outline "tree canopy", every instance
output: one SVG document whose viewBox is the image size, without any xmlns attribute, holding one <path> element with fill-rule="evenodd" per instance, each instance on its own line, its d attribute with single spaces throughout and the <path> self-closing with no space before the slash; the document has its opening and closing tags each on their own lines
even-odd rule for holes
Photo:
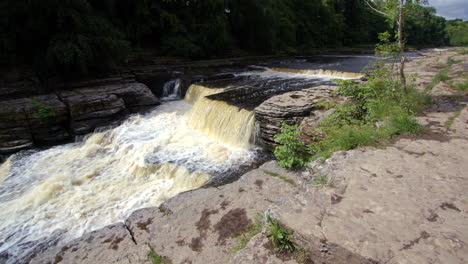
<svg viewBox="0 0 468 264">
<path fill-rule="evenodd" d="M 383 17 L 370 11 L 364 0 L 169 0 L 5 0 L 0 2 L 0 64 L 7 67 L 14 65 L 33 65 L 37 73 L 44 76 L 75 74 L 106 70 L 117 64 L 133 49 L 150 48 L 158 54 L 200 58 L 228 55 L 238 51 L 266 54 L 277 53 L 303 53 L 313 49 L 371 44 L 377 42 L 377 33 L 388 30 L 389 26 Z M 420 7 L 407 16 L 406 32 L 411 35 L 408 43 L 415 45 L 442 45 L 448 43 L 446 31 L 451 39 L 449 44 L 466 43 L 466 37 L 460 37 L 466 30 L 466 22 L 449 23 L 446 30 L 445 20 L 435 15 L 434 8 Z"/>
</svg>

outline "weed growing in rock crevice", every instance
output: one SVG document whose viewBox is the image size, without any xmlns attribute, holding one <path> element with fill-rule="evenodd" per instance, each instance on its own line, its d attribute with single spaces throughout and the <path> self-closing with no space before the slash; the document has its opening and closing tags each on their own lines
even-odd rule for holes
<svg viewBox="0 0 468 264">
<path fill-rule="evenodd" d="M 35 99 L 32 99 L 32 103 L 35 114 L 34 114 L 36 118 L 41 119 L 47 119 L 55 116 L 55 112 L 53 108 L 51 106 L 44 103 L 39 100 Z"/>
<path fill-rule="evenodd" d="M 312 185 L 317 186 L 322 185 L 326 185 L 328 182 L 328 178 L 325 176 L 319 176 L 315 177 L 311 183 Z"/>
<path fill-rule="evenodd" d="M 149 257 L 152 263 L 153 264 L 172 264 L 172 261 L 164 257 L 159 255 L 155 252 L 154 248 L 149 245 L 148 244 L 149 250 L 148 257 Z"/>
<path fill-rule="evenodd" d="M 268 214 L 267 216 L 267 220 L 269 224 L 268 237 L 277 251 L 285 251 L 294 252 L 296 248 L 293 242 L 292 241 L 292 232 L 282 226 L 278 220 L 274 219 L 272 219 Z"/>
<path fill-rule="evenodd" d="M 232 253 L 236 253 L 246 247 L 248 243 L 253 237 L 261 232 L 263 228 L 263 223 L 262 221 L 263 217 L 260 213 L 255 217 L 253 225 L 247 230 L 247 231 L 236 237 L 235 238 L 236 243 L 232 249 L 231 250 Z"/>
<path fill-rule="evenodd" d="M 446 81 L 450 78 L 449 77 L 448 74 L 453 64 L 456 64 L 461 62 L 462 61 L 451 59 L 453 58 L 449 58 L 447 64 L 448 65 L 442 66 L 441 71 L 438 72 L 434 77 L 432 81 L 426 88 L 426 90 L 432 90 L 435 86 L 441 82 Z"/>
</svg>

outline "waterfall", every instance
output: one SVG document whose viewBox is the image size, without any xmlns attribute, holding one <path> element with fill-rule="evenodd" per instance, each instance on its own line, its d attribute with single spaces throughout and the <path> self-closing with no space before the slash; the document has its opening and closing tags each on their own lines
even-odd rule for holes
<svg viewBox="0 0 468 264">
<path fill-rule="evenodd" d="M 251 147 L 255 140 L 255 118 L 253 112 L 230 105 L 223 101 L 211 100 L 205 96 L 218 93 L 224 90 L 204 87 L 199 85 L 192 85 L 186 95 L 186 100 L 194 104 L 190 113 L 188 120 L 189 126 L 199 131 L 226 144 L 247 149 Z"/>
<path fill-rule="evenodd" d="M 181 81 L 180 79 L 176 79 L 168 82 L 164 84 L 163 88 L 163 92 L 162 96 L 161 101 L 170 101 L 177 100 L 182 98 Z"/>
<path fill-rule="evenodd" d="M 359 79 L 363 77 L 365 76 L 361 73 L 348 72 L 344 72 L 333 70 L 326 70 L 320 69 L 316 70 L 302 69 L 278 68 L 270 68 L 271 72 L 272 71 L 287 73 L 299 74 L 310 75 L 325 78 L 330 78 L 351 79 Z"/>
<path fill-rule="evenodd" d="M 192 93 L 187 96 L 191 101 L 196 101 L 196 105 L 192 106 L 184 101 L 176 101 L 165 103 L 152 112 L 144 116 L 136 115 L 130 118 L 120 126 L 110 130 L 89 135 L 84 141 L 60 146 L 43 151 L 18 153 L 0 166 L 0 177 L 4 178 L 0 186 L 0 230 L 1 236 L 0 251 L 18 257 L 7 261 L 8 264 L 21 262 L 21 258 L 32 253 L 33 245 L 39 241 L 44 241 L 62 232 L 59 244 L 69 241 L 85 233 L 125 219 L 130 213 L 139 208 L 156 206 L 179 193 L 201 187 L 213 174 L 221 175 L 251 162 L 255 159 L 255 152 L 241 146 L 237 141 L 221 140 L 212 136 L 227 133 L 226 138 L 238 136 L 232 134 L 230 129 L 241 130 L 238 124 L 229 129 L 227 123 L 222 123 L 223 131 L 206 133 L 193 128 L 191 124 L 195 122 L 191 108 L 199 107 L 198 103 L 206 99 L 203 95 L 220 91 L 192 85 Z M 215 112 L 211 112 L 209 118 L 214 118 Z M 232 122 L 243 122 L 238 118 Z M 226 112 L 229 107 L 224 105 Z"/>
<path fill-rule="evenodd" d="M 189 87 L 189 88 L 185 97 L 185 101 L 191 104 L 195 104 L 200 98 L 203 98 L 207 96 L 223 92 L 225 90 L 221 89 L 218 89 L 205 87 L 200 85 L 196 85 L 194 84 Z"/>
</svg>

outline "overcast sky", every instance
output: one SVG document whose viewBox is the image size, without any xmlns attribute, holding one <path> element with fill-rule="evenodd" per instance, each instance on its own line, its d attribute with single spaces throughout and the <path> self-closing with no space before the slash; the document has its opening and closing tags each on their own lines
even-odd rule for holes
<svg viewBox="0 0 468 264">
<path fill-rule="evenodd" d="M 437 14 L 444 17 L 448 19 L 452 19 L 459 18 L 464 20 L 468 20 L 468 0 L 429 0 L 429 5 L 435 7 L 437 10 Z"/>
</svg>

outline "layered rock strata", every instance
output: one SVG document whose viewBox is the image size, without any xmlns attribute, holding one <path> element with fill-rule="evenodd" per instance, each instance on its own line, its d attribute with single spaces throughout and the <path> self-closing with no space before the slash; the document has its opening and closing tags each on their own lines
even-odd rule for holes
<svg viewBox="0 0 468 264">
<path fill-rule="evenodd" d="M 306 124 L 309 128 L 321 120 L 329 113 L 325 108 L 326 104 L 337 104 L 341 103 L 345 100 L 333 93 L 337 88 L 336 86 L 322 85 L 315 87 L 306 89 L 299 91 L 288 92 L 280 95 L 274 96 L 264 102 L 254 109 L 256 119 L 259 125 L 259 143 L 269 150 L 274 150 L 274 147 L 277 145 L 274 139 L 277 134 L 281 132 L 281 124 L 285 123 L 290 125 L 295 124 L 299 124 L 304 119 L 308 120 Z"/>
<path fill-rule="evenodd" d="M 152 106 L 159 104 L 159 101 L 143 83 L 127 83 L 85 88 L 81 88 L 44 95 L 3 101 L 0 107 L 0 154 L 10 153 L 35 146 L 49 145 L 66 141 L 77 135 L 82 135 L 94 131 L 94 129 L 108 125 L 126 114 L 145 110 Z"/>
</svg>

